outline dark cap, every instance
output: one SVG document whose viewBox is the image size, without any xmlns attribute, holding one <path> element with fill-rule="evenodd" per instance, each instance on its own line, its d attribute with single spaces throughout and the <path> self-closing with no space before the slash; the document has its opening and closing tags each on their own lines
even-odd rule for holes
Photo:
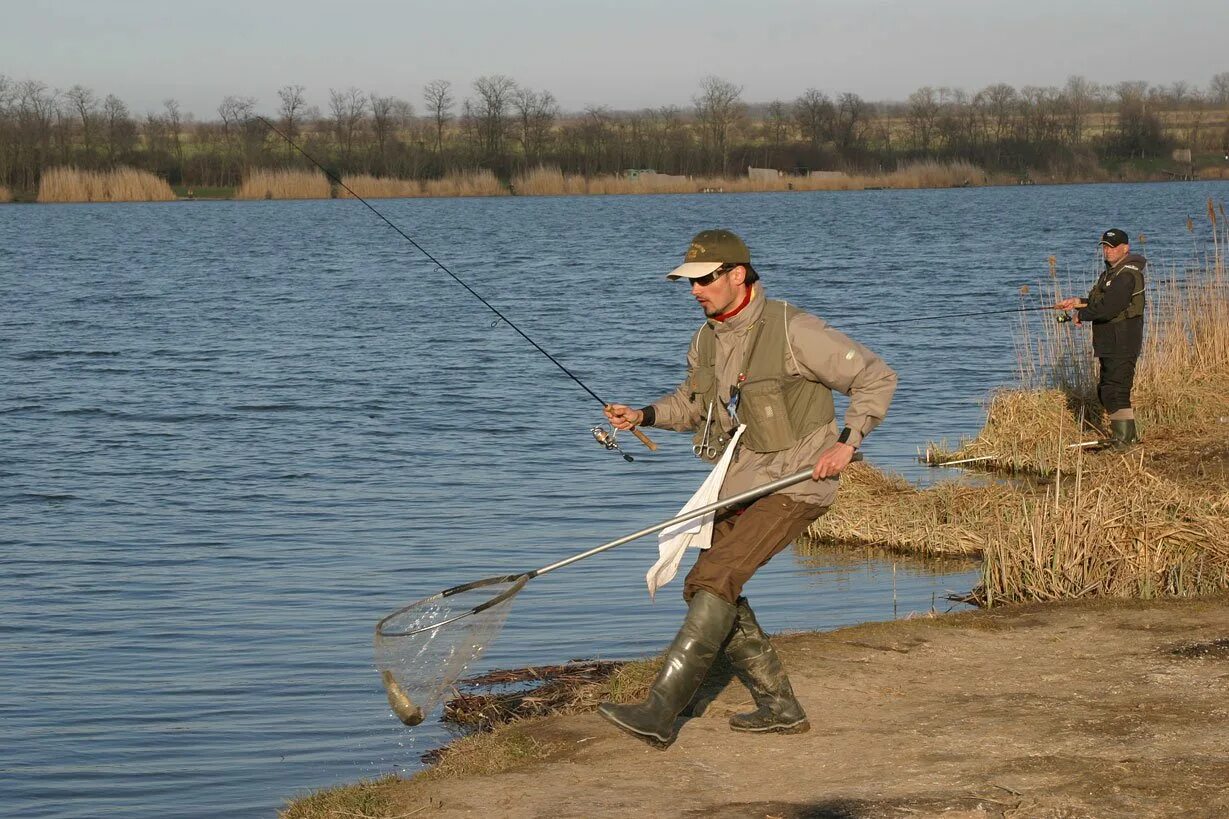
<svg viewBox="0 0 1229 819">
<path fill-rule="evenodd" d="M 1114 228 L 1106 231 L 1102 234 L 1099 244 L 1111 247 L 1115 247 L 1129 244 L 1127 233 L 1119 229 Z"/>
<path fill-rule="evenodd" d="M 670 279 L 686 278 L 690 279 L 699 278 L 709 274 L 728 264 L 750 264 L 750 255 L 749 250 L 744 241 L 731 231 L 723 229 L 712 229 L 700 232 L 692 239 L 684 258 L 684 263 L 666 275 Z"/>
</svg>

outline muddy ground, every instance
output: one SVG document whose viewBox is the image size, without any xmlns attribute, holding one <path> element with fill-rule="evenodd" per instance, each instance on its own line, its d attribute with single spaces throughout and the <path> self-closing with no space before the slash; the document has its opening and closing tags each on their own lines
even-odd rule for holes
<svg viewBox="0 0 1229 819">
<path fill-rule="evenodd" d="M 542 817 L 700 816 L 709 817 L 1063 817 L 1229 817 L 1229 596 L 1197 601 L 1058 603 L 859 626 L 829 633 L 788 635 L 776 639 L 814 727 L 808 734 L 755 736 L 730 732 L 726 718 L 751 702 L 744 687 L 732 680 L 702 716 L 682 722 L 677 743 L 660 752 L 625 736 L 591 713 L 526 722 L 524 730 L 551 748 L 549 758 L 503 774 L 409 783 L 392 795 L 403 815 Z"/>
</svg>

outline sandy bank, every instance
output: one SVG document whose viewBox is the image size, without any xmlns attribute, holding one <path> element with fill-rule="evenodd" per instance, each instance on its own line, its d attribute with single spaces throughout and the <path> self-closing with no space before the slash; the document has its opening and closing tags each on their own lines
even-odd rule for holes
<svg viewBox="0 0 1229 819">
<path fill-rule="evenodd" d="M 677 742 L 663 753 L 622 735 L 591 713 L 521 723 L 515 731 L 545 748 L 545 757 L 495 775 L 429 780 L 395 780 L 357 788 L 366 816 L 491 816 L 950 817 L 1229 816 L 1229 596 L 1198 600 L 1102 601 L 1024 606 L 786 636 L 777 640 L 814 728 L 801 736 L 751 736 L 731 733 L 725 720 L 751 701 L 741 683 L 729 681 L 705 713 L 682 724 Z M 355 816 L 350 798 L 337 802 L 337 813 L 319 806 L 293 816 Z"/>
</svg>

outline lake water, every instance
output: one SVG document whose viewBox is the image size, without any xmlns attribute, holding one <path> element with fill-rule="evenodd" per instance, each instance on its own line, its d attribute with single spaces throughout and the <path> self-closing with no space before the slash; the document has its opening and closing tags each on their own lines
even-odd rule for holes
<svg viewBox="0 0 1229 819">
<path fill-rule="evenodd" d="M 370 655 L 373 623 L 389 611 L 460 581 L 539 567 L 671 516 L 704 475 L 685 436 L 657 432 L 658 454 L 625 440 L 633 465 L 595 446 L 588 429 L 601 418 L 598 404 L 357 202 L 0 206 L 0 804 L 19 817 L 271 815 L 284 799 L 307 789 L 418 767 L 418 755 L 447 737 L 435 720 L 409 731 L 390 714 Z M 975 315 L 1017 306 L 1019 285 L 1045 280 L 1051 253 L 1082 294 L 1097 271 L 1097 235 L 1109 225 L 1147 234 L 1147 255 L 1180 264 L 1207 238 L 1184 227 L 1226 183 L 784 194 L 380 201 L 377 205 L 607 400 L 643 404 L 680 380 L 687 341 L 701 318 L 685 287 L 663 281 L 696 230 L 724 225 L 745 236 L 770 293 L 821 314 L 883 355 L 902 377 L 889 420 L 866 442 L 868 460 L 924 482 L 937 474 L 914 462 L 919 445 L 977 431 L 987 390 L 1014 378 L 1013 317 Z M 681 619 L 680 580 L 650 604 L 642 580 L 656 549 L 645 539 L 536 580 L 522 594 L 481 668 L 644 655 L 664 648 Z M 787 550 L 754 578 L 747 591 L 769 630 L 817 629 L 922 610 L 974 585 L 976 572 L 900 565 L 870 558 L 799 556 Z M 862 323 L 938 313 L 970 313 L 948 321 L 867 327 Z"/>
</svg>

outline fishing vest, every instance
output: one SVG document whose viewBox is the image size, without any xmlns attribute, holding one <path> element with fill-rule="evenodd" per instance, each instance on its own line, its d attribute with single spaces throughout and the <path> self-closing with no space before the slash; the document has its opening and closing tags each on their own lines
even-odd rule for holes
<svg viewBox="0 0 1229 819">
<path fill-rule="evenodd" d="M 775 452 L 790 448 L 818 428 L 831 422 L 836 417 L 832 393 L 827 386 L 799 376 L 787 374 L 788 325 L 792 317 L 802 312 L 785 301 L 766 300 L 761 316 L 752 327 L 740 371 L 744 379 L 735 387 L 738 393 L 737 414 L 739 422 L 746 425 L 740 444 L 757 453 Z M 716 372 L 716 338 L 714 328 L 707 322 L 699 331 L 697 341 L 697 364 L 691 379 L 691 398 L 698 402 L 705 417 L 709 406 L 724 408 L 730 396 L 719 396 Z M 728 443 L 731 431 L 725 431 L 714 410 L 709 443 L 716 447 L 716 455 L 708 460 L 717 460 Z M 704 442 L 705 430 L 702 426 L 692 438 L 698 447 Z"/>
<path fill-rule="evenodd" d="M 1090 307 L 1097 309 L 1104 300 L 1109 284 L 1119 275 L 1125 273 L 1132 277 L 1132 297 L 1126 308 L 1106 322 L 1115 323 L 1128 319 L 1143 317 L 1145 304 L 1145 287 L 1143 268 L 1146 263 L 1144 258 L 1135 254 L 1128 254 L 1116 266 L 1108 269 L 1098 278 L 1091 291 L 1088 301 Z"/>
</svg>

